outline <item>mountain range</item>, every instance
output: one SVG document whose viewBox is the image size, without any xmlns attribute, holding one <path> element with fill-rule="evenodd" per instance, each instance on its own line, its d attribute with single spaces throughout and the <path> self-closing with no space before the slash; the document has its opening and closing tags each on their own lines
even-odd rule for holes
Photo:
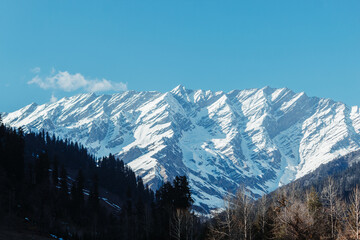
<svg viewBox="0 0 360 240">
<path fill-rule="evenodd" d="M 154 91 L 144 92 L 128 91 L 110 95 L 82 94 L 41 105 L 33 103 L 14 112 L 2 114 L 4 123 L 14 127 L 21 127 L 26 131 L 39 131 L 43 129 L 60 137 L 81 143 L 88 148 L 91 153 L 99 157 L 113 153 L 129 165 L 144 182 L 156 190 L 163 182 L 171 180 L 178 175 L 188 175 L 196 208 L 205 212 L 223 205 L 223 197 L 243 185 L 256 197 L 274 190 L 315 170 L 321 165 L 352 152 L 360 149 L 360 109 L 356 106 L 350 107 L 330 99 L 307 96 L 304 92 L 296 93 L 286 88 L 274 88 L 266 87 L 259 89 L 234 90 L 227 93 L 220 91 L 191 90 L 179 85 L 171 91 L 164 93 Z"/>
</svg>

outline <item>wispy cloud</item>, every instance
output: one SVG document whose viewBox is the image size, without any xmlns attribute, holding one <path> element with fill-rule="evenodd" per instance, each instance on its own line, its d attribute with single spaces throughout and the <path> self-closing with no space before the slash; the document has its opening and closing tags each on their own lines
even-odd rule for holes
<svg viewBox="0 0 360 240">
<path fill-rule="evenodd" d="M 30 70 L 31 72 L 36 74 L 40 73 L 41 70 L 40 67 L 37 67 L 33 68 Z"/>
<path fill-rule="evenodd" d="M 54 96 L 54 92 L 51 96 L 50 101 L 52 103 L 56 102 L 58 99 Z"/>
<path fill-rule="evenodd" d="M 115 82 L 105 79 L 86 79 L 83 75 L 79 73 L 71 74 L 66 71 L 60 71 L 56 72 L 53 68 L 50 75 L 45 77 L 40 77 L 38 74 L 29 81 L 28 84 L 37 84 L 40 88 L 45 89 L 62 90 L 68 92 L 79 90 L 84 90 L 90 92 L 118 91 L 127 91 L 127 84 L 120 82 Z M 40 72 L 40 67 L 38 73 Z"/>
</svg>

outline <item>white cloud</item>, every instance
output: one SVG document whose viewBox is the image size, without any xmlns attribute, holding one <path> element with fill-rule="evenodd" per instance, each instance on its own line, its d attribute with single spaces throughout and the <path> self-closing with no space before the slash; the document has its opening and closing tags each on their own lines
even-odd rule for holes
<svg viewBox="0 0 360 240">
<path fill-rule="evenodd" d="M 63 72 L 59 71 L 58 73 L 53 76 L 49 77 L 46 78 L 45 81 L 48 82 L 51 87 L 52 88 L 57 89 L 61 89 L 68 92 L 74 91 L 78 89 L 83 88 L 87 86 L 88 82 L 80 73 L 73 74 L 73 75 L 69 73 L 66 71 Z"/>
<path fill-rule="evenodd" d="M 36 67 L 30 70 L 31 72 L 36 74 L 40 73 L 41 70 L 40 67 Z"/>
<path fill-rule="evenodd" d="M 40 86 L 40 87 L 44 89 L 48 89 L 54 86 L 54 84 L 49 81 L 45 81 L 37 75 L 38 76 L 35 76 L 32 80 L 27 83 L 30 84 L 36 84 Z"/>
<path fill-rule="evenodd" d="M 127 85 L 121 82 L 117 83 L 108 81 L 109 80 L 103 79 L 100 81 L 91 81 L 91 82 L 88 87 L 88 91 L 93 92 L 103 91 L 107 91 L 111 90 L 118 91 L 126 90 L 127 89 Z"/>
<path fill-rule="evenodd" d="M 53 103 L 57 101 L 58 99 L 53 95 L 55 94 L 52 94 L 50 100 L 51 103 Z"/>
<path fill-rule="evenodd" d="M 96 79 L 91 80 L 87 79 L 80 73 L 72 74 L 66 71 L 59 71 L 55 74 L 55 70 L 52 70 L 52 75 L 43 78 L 38 75 L 36 75 L 33 79 L 28 82 L 28 84 L 35 84 L 44 89 L 58 89 L 69 92 L 81 89 L 90 92 L 115 91 L 127 91 L 127 84 L 120 82 L 114 82 L 104 79 L 100 80 Z"/>
</svg>

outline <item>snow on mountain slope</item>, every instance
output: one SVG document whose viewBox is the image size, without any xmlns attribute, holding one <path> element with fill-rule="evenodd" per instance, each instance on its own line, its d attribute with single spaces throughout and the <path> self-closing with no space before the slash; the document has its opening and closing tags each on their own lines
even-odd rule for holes
<svg viewBox="0 0 360 240">
<path fill-rule="evenodd" d="M 228 93 L 186 89 L 181 85 L 166 93 L 129 91 L 111 95 L 84 94 L 62 99 L 54 103 L 41 105 L 31 104 L 17 111 L 3 115 L 3 121 L 9 125 L 34 131 L 42 129 L 54 133 L 60 137 L 77 141 L 88 147 L 91 152 L 99 156 L 115 154 L 126 162 L 148 184 L 155 189 L 164 181 L 171 180 L 174 176 L 186 174 L 189 178 L 196 206 L 205 210 L 222 206 L 222 199 L 225 193 L 235 191 L 240 185 L 244 185 L 256 195 L 260 195 L 298 178 L 341 155 L 360 149 L 360 111 L 358 107 L 350 108 L 340 102 L 308 96 L 304 93 L 295 93 L 286 88 L 276 89 L 267 87 L 260 89 L 235 90 Z"/>
</svg>

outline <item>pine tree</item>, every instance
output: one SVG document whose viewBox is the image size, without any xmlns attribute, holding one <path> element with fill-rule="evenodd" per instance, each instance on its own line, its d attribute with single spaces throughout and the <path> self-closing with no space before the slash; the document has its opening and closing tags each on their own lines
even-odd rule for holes
<svg viewBox="0 0 360 240">
<path fill-rule="evenodd" d="M 35 170 L 36 182 L 37 184 L 46 183 L 49 181 L 49 158 L 47 153 L 41 153 L 37 158 L 35 164 Z"/>
<path fill-rule="evenodd" d="M 84 205 L 84 195 L 83 191 L 84 187 L 84 179 L 83 175 L 82 170 L 79 170 L 78 175 L 76 179 L 77 180 L 73 182 L 71 189 L 71 196 L 74 209 L 75 208 L 82 208 Z"/>
<path fill-rule="evenodd" d="M 59 172 L 58 174 L 58 161 L 56 155 L 54 158 L 52 173 L 52 177 L 53 183 L 56 187 L 58 183 Z"/>
<path fill-rule="evenodd" d="M 65 198 L 67 198 L 68 194 L 68 189 L 67 176 L 67 172 L 63 165 L 62 165 L 61 169 L 60 178 L 60 191 L 61 195 Z"/>
<path fill-rule="evenodd" d="M 92 187 L 89 196 L 89 205 L 92 209 L 93 210 L 97 210 L 99 207 L 99 198 L 98 179 L 97 175 L 94 175 L 92 183 Z"/>
<path fill-rule="evenodd" d="M 187 209 L 192 205 L 193 201 L 190 190 L 189 183 L 186 176 L 176 176 L 173 182 L 173 203 L 175 208 Z"/>
</svg>

